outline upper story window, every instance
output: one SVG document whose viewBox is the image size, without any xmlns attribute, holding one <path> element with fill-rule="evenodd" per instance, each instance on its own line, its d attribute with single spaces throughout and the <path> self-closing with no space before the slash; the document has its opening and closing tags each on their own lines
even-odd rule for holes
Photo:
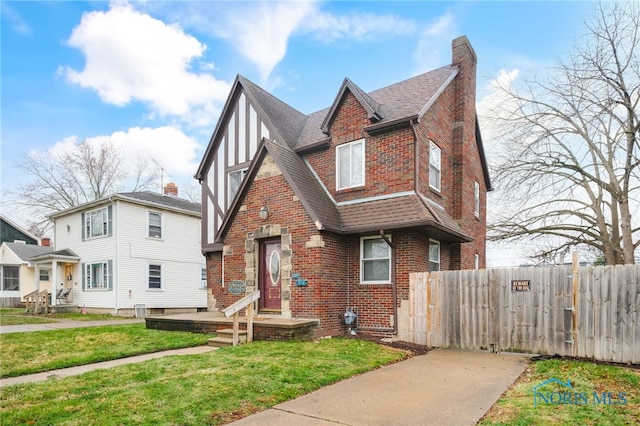
<svg viewBox="0 0 640 426">
<path fill-rule="evenodd" d="M 0 275 L 2 283 L 2 291 L 20 291 L 19 281 L 19 266 L 0 265 Z"/>
<path fill-rule="evenodd" d="M 476 218 L 480 218 L 480 186 L 478 182 L 474 180 L 474 214 Z"/>
<path fill-rule="evenodd" d="M 440 271 L 440 242 L 433 240 L 429 240 L 429 271 Z"/>
<path fill-rule="evenodd" d="M 356 141 L 340 145 L 336 147 L 336 184 L 337 190 L 345 189 L 354 187 L 363 186 L 365 181 L 365 140 L 361 139 Z"/>
<path fill-rule="evenodd" d="M 439 192 L 441 191 L 441 149 L 432 141 L 430 142 L 429 161 L 429 186 Z"/>
<path fill-rule="evenodd" d="M 385 240 L 380 237 L 363 237 L 361 240 L 361 283 L 372 284 L 385 284 L 391 282 L 391 249 Z"/>
<path fill-rule="evenodd" d="M 243 168 L 245 169 L 236 170 L 228 173 L 228 204 L 230 205 L 238 191 L 246 173 L 248 168 Z"/>
<path fill-rule="evenodd" d="M 148 212 L 148 237 L 153 238 L 158 238 L 158 239 L 162 238 L 162 214 L 155 212 Z"/>
<path fill-rule="evenodd" d="M 162 265 L 156 264 L 148 264 L 148 288 L 152 290 L 162 289 Z"/>
<path fill-rule="evenodd" d="M 110 209 L 106 207 L 100 209 L 84 213 L 84 234 L 85 238 L 91 238 L 109 235 Z"/>
</svg>

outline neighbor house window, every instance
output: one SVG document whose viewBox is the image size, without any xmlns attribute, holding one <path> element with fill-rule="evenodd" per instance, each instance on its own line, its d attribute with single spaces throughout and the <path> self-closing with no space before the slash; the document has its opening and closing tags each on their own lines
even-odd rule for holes
<svg viewBox="0 0 640 426">
<path fill-rule="evenodd" d="M 474 183 L 474 213 L 476 218 L 480 218 L 480 186 L 479 184 L 476 180 Z"/>
<path fill-rule="evenodd" d="M 375 284 L 390 283 L 391 271 L 391 249 L 385 240 L 380 237 L 365 237 L 361 239 L 361 283 Z"/>
<path fill-rule="evenodd" d="M 162 238 L 162 214 L 154 212 L 148 212 L 148 236 L 152 238 Z"/>
<path fill-rule="evenodd" d="M 247 168 L 230 172 L 229 171 L 228 178 L 229 183 L 228 186 L 228 203 L 231 204 L 237 193 L 243 180 L 246 174 Z"/>
<path fill-rule="evenodd" d="M 148 289 L 162 289 L 162 266 L 158 264 L 149 264 L 148 273 Z"/>
<path fill-rule="evenodd" d="M 200 283 L 199 288 L 204 289 L 208 288 L 207 287 L 207 272 L 206 268 L 202 268 L 201 271 Z"/>
<path fill-rule="evenodd" d="M 440 192 L 441 188 L 441 150 L 435 143 L 431 141 L 430 143 L 429 162 L 429 183 L 430 187 Z"/>
<path fill-rule="evenodd" d="M 88 212 L 82 214 L 83 220 L 83 239 L 88 238 L 100 237 L 101 236 L 110 235 L 111 207 L 106 207 L 100 209 Z"/>
<path fill-rule="evenodd" d="M 105 262 L 90 263 L 84 264 L 85 285 L 85 289 L 90 290 L 105 290 L 111 288 L 111 271 L 110 260 Z"/>
<path fill-rule="evenodd" d="M 19 291 L 19 266 L 2 265 L 0 268 L 0 273 L 3 291 Z"/>
<path fill-rule="evenodd" d="M 42 281 L 50 281 L 50 270 L 44 269 L 40 269 L 39 274 L 39 280 Z"/>
<path fill-rule="evenodd" d="M 338 146 L 336 149 L 336 168 L 337 172 L 336 183 L 338 190 L 364 185 L 365 178 L 364 174 L 365 166 L 365 139 L 360 140 Z"/>
<path fill-rule="evenodd" d="M 433 240 L 429 240 L 429 271 L 440 271 L 440 242 Z"/>
</svg>

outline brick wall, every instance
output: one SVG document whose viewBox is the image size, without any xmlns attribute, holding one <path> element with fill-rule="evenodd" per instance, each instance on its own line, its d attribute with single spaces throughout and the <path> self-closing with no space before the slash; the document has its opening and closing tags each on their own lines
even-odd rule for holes
<svg viewBox="0 0 640 426">
<path fill-rule="evenodd" d="M 330 145 L 327 149 L 307 155 L 307 159 L 320 178 L 337 202 L 346 201 L 392 193 L 412 190 L 414 186 L 414 139 L 412 130 L 408 127 L 376 136 L 369 136 L 362 129 L 371 124 L 365 111 L 354 95 L 347 91 L 335 114 L 335 118 L 330 127 Z M 336 191 L 336 146 L 366 137 L 365 148 L 366 152 L 365 161 L 365 186 Z"/>
</svg>

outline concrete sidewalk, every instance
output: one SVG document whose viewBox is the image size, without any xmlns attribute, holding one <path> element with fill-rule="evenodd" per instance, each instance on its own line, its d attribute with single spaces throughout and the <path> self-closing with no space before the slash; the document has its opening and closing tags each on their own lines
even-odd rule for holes
<svg viewBox="0 0 640 426">
<path fill-rule="evenodd" d="M 210 352 L 219 348 L 209 346 L 196 346 L 198 347 L 185 348 L 146 354 L 108 361 L 67 368 L 9 378 L 0 379 L 0 387 L 16 384 L 31 383 L 43 381 L 48 379 L 61 378 L 85 373 L 93 370 L 111 368 L 116 366 L 142 362 L 153 359 L 176 355 L 189 355 Z"/>
<path fill-rule="evenodd" d="M 111 325 L 120 325 L 136 323 L 144 323 L 145 319 L 108 319 L 106 320 L 85 321 L 65 320 L 53 320 L 54 322 L 39 324 L 27 324 L 0 326 L 0 334 L 4 334 L 22 332 L 28 332 L 75 328 L 81 328 Z"/>
<path fill-rule="evenodd" d="M 430 352 L 338 383 L 276 406 L 271 409 L 232 423 L 237 426 L 243 425 L 278 426 L 285 424 L 304 426 L 348 425 L 352 426 L 399 425 L 413 426 L 440 425 L 475 425 L 504 392 L 519 376 L 525 369 L 527 356 L 520 354 L 494 354 L 486 352 L 442 349 Z"/>
</svg>

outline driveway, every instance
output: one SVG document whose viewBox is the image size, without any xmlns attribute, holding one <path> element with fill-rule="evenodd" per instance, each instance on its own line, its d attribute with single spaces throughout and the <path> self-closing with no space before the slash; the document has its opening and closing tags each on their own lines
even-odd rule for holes
<svg viewBox="0 0 640 426">
<path fill-rule="evenodd" d="M 363 374 L 278 405 L 269 410 L 243 419 L 232 424 L 238 426 L 244 425 L 279 426 L 285 424 L 328 426 L 333 425 L 369 426 L 380 425 L 388 426 L 459 425 L 475 425 L 505 391 L 525 369 L 528 356 L 520 354 L 496 354 L 478 351 L 436 349 L 425 355 L 419 356 Z"/>
</svg>

